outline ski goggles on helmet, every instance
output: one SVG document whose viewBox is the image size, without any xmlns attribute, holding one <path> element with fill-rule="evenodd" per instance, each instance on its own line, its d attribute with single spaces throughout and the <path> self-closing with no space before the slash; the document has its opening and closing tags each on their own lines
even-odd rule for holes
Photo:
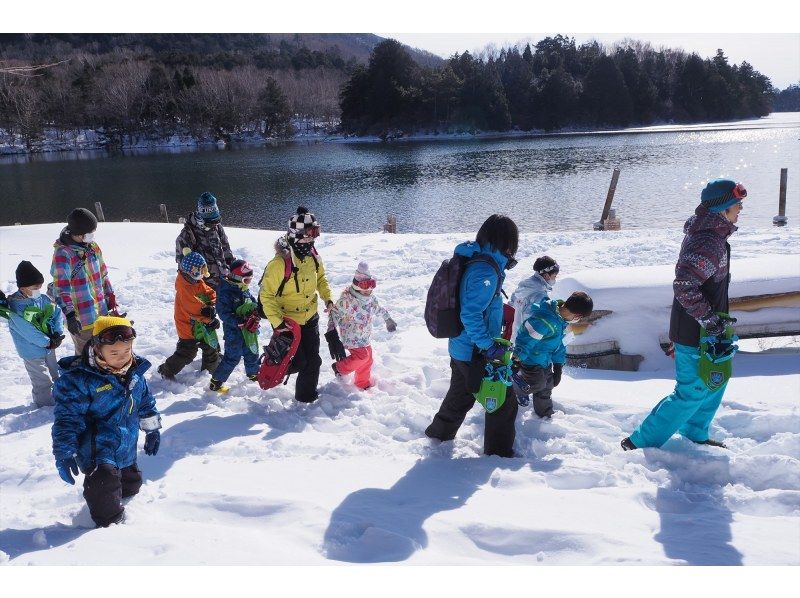
<svg viewBox="0 0 800 598">
<path fill-rule="evenodd" d="M 747 197 L 747 191 L 743 184 L 737 183 L 731 192 L 734 198 L 740 200 Z"/>
<path fill-rule="evenodd" d="M 375 289 L 377 283 L 375 279 L 370 278 L 368 279 L 358 280 L 354 278 L 353 281 L 353 285 L 363 290 Z"/>
<path fill-rule="evenodd" d="M 136 331 L 132 327 L 121 325 L 110 327 L 104 330 L 95 337 L 95 344 L 102 345 L 112 345 L 118 342 L 132 342 L 136 337 Z"/>
<path fill-rule="evenodd" d="M 233 281 L 248 284 L 252 281 L 253 275 L 253 271 L 249 264 L 245 263 L 244 264 L 233 269 L 229 274 L 228 278 Z"/>
</svg>

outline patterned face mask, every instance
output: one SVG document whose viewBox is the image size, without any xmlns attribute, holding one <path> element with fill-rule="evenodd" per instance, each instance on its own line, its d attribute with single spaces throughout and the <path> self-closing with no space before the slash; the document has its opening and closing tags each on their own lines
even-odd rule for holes
<svg viewBox="0 0 800 598">
<path fill-rule="evenodd" d="M 300 243 L 293 239 L 290 239 L 290 244 L 295 254 L 299 257 L 304 258 L 309 256 L 312 252 L 314 245 L 313 241 L 304 243 Z"/>
</svg>

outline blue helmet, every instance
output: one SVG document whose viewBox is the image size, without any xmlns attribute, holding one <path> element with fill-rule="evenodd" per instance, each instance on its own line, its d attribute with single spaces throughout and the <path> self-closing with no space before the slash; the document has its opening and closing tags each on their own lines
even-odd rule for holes
<svg viewBox="0 0 800 598">
<path fill-rule="evenodd" d="M 205 258 L 199 253 L 190 251 L 187 247 L 184 250 L 184 256 L 181 260 L 179 266 L 179 270 L 195 280 L 200 280 L 208 274 L 207 264 Z"/>
</svg>

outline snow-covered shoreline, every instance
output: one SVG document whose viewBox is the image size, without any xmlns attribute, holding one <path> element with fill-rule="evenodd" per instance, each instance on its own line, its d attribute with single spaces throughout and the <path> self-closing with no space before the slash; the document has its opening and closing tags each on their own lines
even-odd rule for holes
<svg viewBox="0 0 800 598">
<path fill-rule="evenodd" d="M 97 233 L 119 299 L 140 332 L 135 350 L 154 364 L 147 376 L 164 419 L 161 449 L 156 457 L 138 456 L 145 480 L 141 493 L 128 503 L 126 524 L 93 530 L 78 486 L 66 486 L 56 474 L 50 448 L 52 409 L 32 410 L 28 377 L 11 344 L 7 326 L 0 324 L 0 444 L 0 562 L 11 564 L 333 564 L 360 562 L 426 564 L 800 564 L 800 361 L 796 342 L 768 338 L 762 347 L 796 347 L 789 352 L 745 353 L 737 356 L 735 375 L 711 432 L 728 443 L 730 452 L 696 445 L 675 436 L 664 448 L 623 453 L 617 444 L 674 385 L 670 360 L 654 358 L 640 373 L 569 369 L 553 395 L 557 412 L 551 421 L 541 421 L 528 409 L 519 410 L 515 459 L 481 456 L 483 416 L 478 406 L 471 411 L 454 442 L 434 445 L 422 434 L 448 387 L 449 371 L 446 343 L 429 337 L 422 320 L 425 290 L 439 261 L 470 234 L 322 234 L 318 246 L 336 294 L 347 285 L 359 260 L 367 260 L 378 279 L 377 295 L 398 323 L 398 332 L 374 331 L 375 387 L 363 393 L 332 375 L 325 343 L 319 401 L 307 407 L 294 402 L 288 386 L 263 392 L 236 369 L 227 398 L 209 394 L 197 360 L 171 382 L 160 379 L 154 369 L 175 347 L 173 316 L 176 224 L 101 223 Z M 522 235 L 519 263 L 504 286 L 511 292 L 543 252 L 558 259 L 565 278 L 582 270 L 618 278 L 624 267 L 672 265 L 682 236 L 679 230 L 630 230 L 611 233 L 589 231 Z M 0 227 L 0 290 L 13 290 L 13 271 L 21 259 L 31 260 L 46 276 L 60 224 Z M 732 239 L 734 280 L 737 261 L 773 254 L 800 257 L 800 226 L 749 231 L 745 223 Z M 250 261 L 260 276 L 278 232 L 227 227 L 234 254 Z M 69 340 L 58 351 L 59 358 L 72 352 Z"/>
<path fill-rule="evenodd" d="M 242 147 L 270 145 L 288 143 L 384 143 L 521 139 L 591 135 L 601 136 L 628 134 L 702 132 L 780 127 L 793 125 L 800 126 L 800 113 L 774 113 L 766 117 L 736 121 L 690 124 L 678 124 L 663 122 L 641 127 L 636 126 L 616 129 L 603 128 L 589 129 L 578 127 L 567 127 L 553 131 L 535 129 L 527 131 L 516 130 L 502 131 L 460 130 L 446 132 L 431 132 L 421 131 L 409 134 L 398 132 L 383 138 L 375 135 L 357 136 L 334 133 L 335 123 L 322 123 L 316 127 L 303 120 L 299 120 L 294 123 L 297 133 L 289 139 L 277 139 L 252 132 L 230 135 L 230 145 Z M 63 131 L 47 129 L 43 139 L 36 142 L 33 150 L 29 150 L 20 135 L 12 136 L 0 129 L 0 156 L 21 156 L 59 152 L 107 151 L 109 146 L 101 131 L 90 129 Z M 154 152 L 191 151 L 207 148 L 223 147 L 227 144 L 214 139 L 195 137 L 185 133 L 161 137 L 141 135 L 129 137 L 116 149 L 123 151 L 150 151 Z"/>
</svg>

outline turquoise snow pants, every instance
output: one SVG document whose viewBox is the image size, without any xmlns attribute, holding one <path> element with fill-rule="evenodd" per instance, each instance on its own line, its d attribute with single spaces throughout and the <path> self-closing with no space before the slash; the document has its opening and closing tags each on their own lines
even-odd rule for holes
<svg viewBox="0 0 800 598">
<path fill-rule="evenodd" d="M 692 441 L 701 442 L 709 439 L 708 429 L 722 399 L 726 385 L 714 391 L 709 390 L 698 374 L 698 347 L 692 347 L 675 343 L 676 386 L 672 394 L 660 401 L 629 438 L 637 448 L 662 446 L 676 431 Z"/>
</svg>

